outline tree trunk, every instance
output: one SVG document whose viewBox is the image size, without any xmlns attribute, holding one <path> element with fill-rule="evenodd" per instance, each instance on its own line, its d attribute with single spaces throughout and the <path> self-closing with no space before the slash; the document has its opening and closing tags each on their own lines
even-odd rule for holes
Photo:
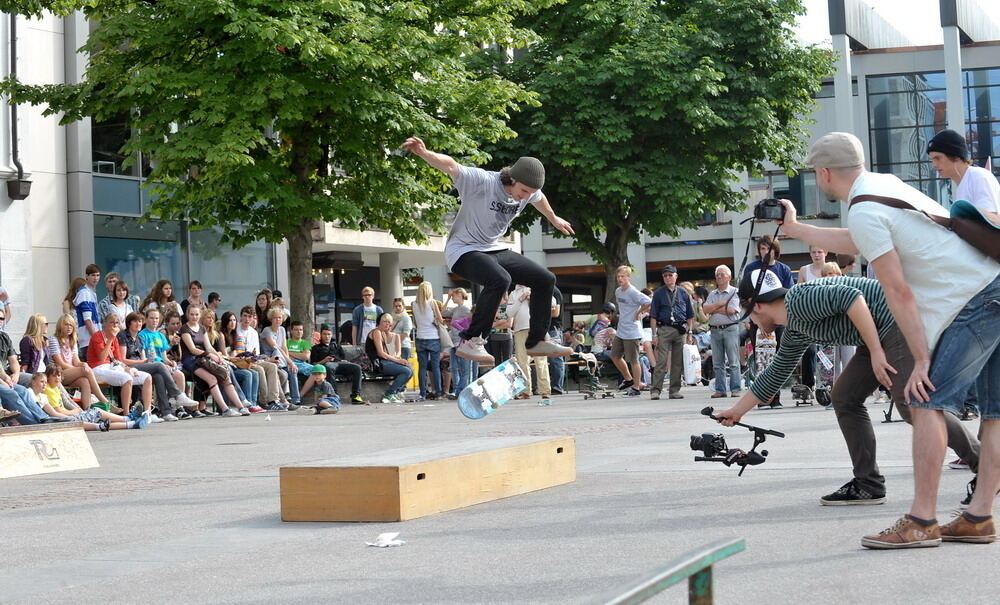
<svg viewBox="0 0 1000 605">
<path fill-rule="evenodd" d="M 606 285 L 604 300 L 614 302 L 617 285 L 615 272 L 619 266 L 630 265 L 627 252 L 628 235 L 625 229 L 619 227 L 610 230 L 606 233 L 605 246 L 608 261 L 604 264 L 605 269 Z M 643 275 L 643 283 L 645 279 L 645 267 L 636 268 L 638 274 Z"/>
<path fill-rule="evenodd" d="M 302 219 L 295 230 L 286 234 L 286 238 L 288 242 L 288 267 L 291 303 L 291 317 L 304 323 L 306 339 L 310 339 L 313 328 L 314 320 L 313 278 L 312 271 L 312 219 Z"/>
</svg>

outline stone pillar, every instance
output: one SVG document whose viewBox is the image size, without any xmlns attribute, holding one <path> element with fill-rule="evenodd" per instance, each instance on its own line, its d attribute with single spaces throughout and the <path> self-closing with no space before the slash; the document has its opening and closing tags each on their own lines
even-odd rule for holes
<svg viewBox="0 0 1000 605">
<path fill-rule="evenodd" d="M 834 34 L 832 38 L 834 50 L 837 54 L 836 69 L 834 80 L 836 129 L 840 131 L 853 133 L 855 130 L 854 115 L 853 111 L 854 107 L 851 56 L 850 42 L 847 34 Z"/>
<path fill-rule="evenodd" d="M 82 276 L 85 266 L 94 262 L 95 256 L 94 204 L 93 195 L 91 130 L 91 118 L 86 118 L 66 126 L 67 211 L 68 215 L 69 263 L 71 276 Z M 83 82 L 88 56 L 75 52 L 87 39 L 89 32 L 88 22 L 80 11 L 64 19 L 65 44 L 64 49 L 65 79 L 67 83 Z"/>
<path fill-rule="evenodd" d="M 948 128 L 960 133 L 965 137 L 966 133 L 962 74 L 961 53 L 961 45 L 959 28 L 955 25 L 947 25 L 942 28 L 947 95 L 946 100 L 946 115 Z"/>
<path fill-rule="evenodd" d="M 403 295 L 403 287 L 400 264 L 400 257 L 398 252 L 384 252 L 379 254 L 380 280 L 380 287 L 376 297 L 381 300 L 383 309 L 388 310 L 391 308 L 393 299 Z"/>
</svg>

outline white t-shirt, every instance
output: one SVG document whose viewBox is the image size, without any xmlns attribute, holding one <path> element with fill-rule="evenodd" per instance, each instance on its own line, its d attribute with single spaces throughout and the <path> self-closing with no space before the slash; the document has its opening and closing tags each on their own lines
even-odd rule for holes
<svg viewBox="0 0 1000 605">
<path fill-rule="evenodd" d="M 432 305 L 436 305 L 436 301 L 428 300 L 422 308 L 415 300 L 412 306 L 414 323 L 416 328 L 415 337 L 419 340 L 425 339 L 434 340 L 441 338 L 434 323 L 436 317 Z"/>
<path fill-rule="evenodd" d="M 455 185 L 461 200 L 459 211 L 449 233 L 445 248 L 445 259 L 450 270 L 461 256 L 470 251 L 490 252 L 509 248 L 498 241 L 506 232 L 510 224 L 528 203 L 538 203 L 542 198 L 541 189 L 520 202 L 512 199 L 503 188 L 499 172 L 490 172 L 474 167 L 460 166 Z"/>
<path fill-rule="evenodd" d="M 862 254 L 870 260 L 874 260 L 894 249 L 899 253 L 904 278 L 912 290 L 925 330 L 928 347 L 932 351 L 944 329 L 952 322 L 967 302 L 995 279 L 1000 272 L 1000 265 L 945 228 L 938 225 L 919 212 L 893 208 L 874 202 L 859 202 L 849 209 L 847 224 L 852 239 Z M 926 195 L 904 183 L 894 175 L 865 172 L 858 177 L 851 189 L 849 200 L 863 193 L 898 198 L 931 215 L 949 216 L 945 209 Z"/>
<path fill-rule="evenodd" d="M 242 338 L 244 342 L 245 350 L 258 356 L 261 352 L 259 336 L 257 331 L 253 328 L 248 326 L 245 330 L 238 325 L 236 329 L 236 333 L 237 337 Z"/>
<path fill-rule="evenodd" d="M 970 166 L 957 187 L 954 189 L 953 200 L 964 200 L 968 201 L 978 208 L 983 210 L 1000 213 L 1000 183 L 992 173 L 982 167 Z"/>
<path fill-rule="evenodd" d="M 620 287 L 615 290 L 615 294 L 618 306 L 619 316 L 617 335 L 621 340 L 637 340 L 643 338 L 641 321 L 638 317 L 638 312 L 641 306 L 651 303 L 652 298 L 639 291 L 634 285 L 630 284 L 626 287 Z"/>
<path fill-rule="evenodd" d="M 361 305 L 363 318 L 361 326 L 359 326 L 358 343 L 354 344 L 364 344 L 370 331 L 376 327 L 378 319 L 378 306 L 373 304 L 371 305 Z"/>
<path fill-rule="evenodd" d="M 530 313 L 530 297 L 524 300 L 520 300 L 525 293 L 531 294 L 530 288 L 524 287 L 518 287 L 510 294 L 507 309 L 508 316 L 512 321 L 512 331 L 516 332 L 530 329 L 531 318 Z M 550 305 L 555 307 L 556 301 L 553 295 Z"/>
</svg>

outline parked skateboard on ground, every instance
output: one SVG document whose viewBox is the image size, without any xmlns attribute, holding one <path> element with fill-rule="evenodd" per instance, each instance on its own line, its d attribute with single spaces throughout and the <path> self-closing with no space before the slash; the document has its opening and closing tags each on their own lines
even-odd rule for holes
<svg viewBox="0 0 1000 605">
<path fill-rule="evenodd" d="M 464 388 L 457 398 L 458 406 L 463 415 L 471 419 L 479 419 L 493 412 L 508 401 L 527 389 L 528 381 L 518 365 L 512 359 L 503 362 Z"/>
</svg>

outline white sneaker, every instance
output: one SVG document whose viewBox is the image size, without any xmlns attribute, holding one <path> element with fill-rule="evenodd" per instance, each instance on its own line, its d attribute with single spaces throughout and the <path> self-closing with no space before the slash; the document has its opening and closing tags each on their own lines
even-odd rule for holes
<svg viewBox="0 0 1000 605">
<path fill-rule="evenodd" d="M 249 416 L 252 414 L 251 413 L 247 407 L 243 407 L 238 410 L 238 411 L 241 416 Z"/>
<path fill-rule="evenodd" d="M 220 414 L 223 417 L 237 417 L 241 416 L 241 414 L 235 410 L 231 408 L 230 408 Z"/>
<path fill-rule="evenodd" d="M 487 352 L 485 345 L 486 341 L 481 337 L 472 337 L 474 338 L 462 341 L 456 350 L 456 355 L 463 358 L 484 363 L 492 363 L 494 360 L 493 356 Z"/>
<path fill-rule="evenodd" d="M 172 414 L 167 414 L 163 416 L 162 417 L 161 421 L 170 422 L 175 422 L 179 420 L 178 417 Z"/>
<path fill-rule="evenodd" d="M 547 338 L 540 341 L 533 346 L 526 349 L 526 353 L 531 356 L 554 357 L 561 357 L 569 355 L 573 352 L 571 348 L 562 345 L 551 339 Z"/>
<path fill-rule="evenodd" d="M 197 406 L 198 402 L 189 397 L 186 394 L 182 393 L 175 399 L 175 403 L 186 407 Z"/>
<path fill-rule="evenodd" d="M 144 414 L 148 416 L 150 421 L 150 423 L 160 423 L 164 422 L 164 419 L 158 416 L 154 415 L 149 412 L 144 412 Z"/>
<path fill-rule="evenodd" d="M 245 400 L 241 401 L 241 404 L 246 408 L 252 407 L 253 403 L 252 405 L 248 400 Z"/>
</svg>

